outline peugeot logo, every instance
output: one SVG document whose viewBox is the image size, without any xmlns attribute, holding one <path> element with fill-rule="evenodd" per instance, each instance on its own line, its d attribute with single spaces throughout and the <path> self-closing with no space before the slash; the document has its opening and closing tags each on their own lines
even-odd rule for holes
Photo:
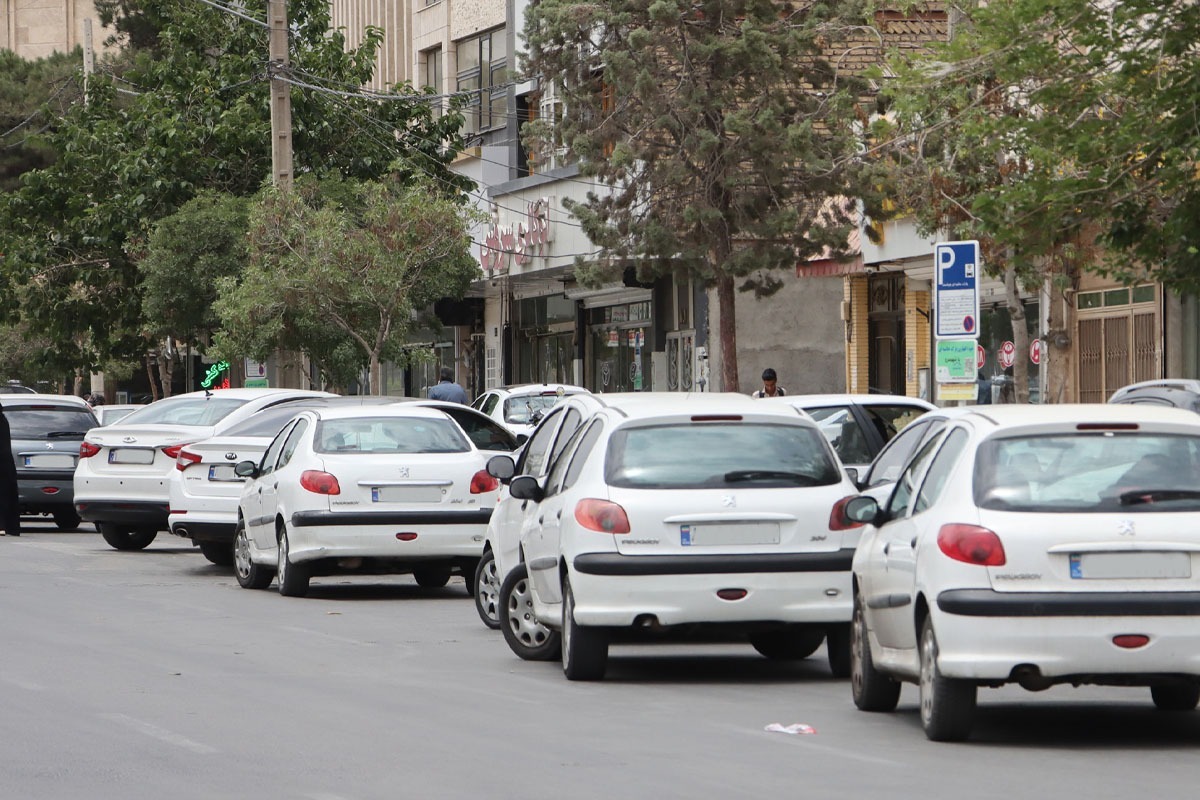
<svg viewBox="0 0 1200 800">
<path fill-rule="evenodd" d="M 1135 536 L 1136 534 L 1134 521 L 1130 520 L 1123 520 L 1118 523 L 1118 534 L 1124 536 Z"/>
<path fill-rule="evenodd" d="M 47 450 L 52 450 L 55 448 L 54 447 L 53 443 L 47 442 L 45 446 Z"/>
<path fill-rule="evenodd" d="M 237 460 L 238 456 L 237 454 L 232 452 L 228 452 L 224 456 L 226 460 L 232 462 Z"/>
<path fill-rule="evenodd" d="M 736 507 L 736 500 L 735 496 L 730 495 L 722 496 L 721 501 L 722 506 L 729 508 Z"/>
<path fill-rule="evenodd" d="M 125 436 L 122 440 L 123 443 L 133 443 L 137 441 L 136 437 L 130 436 Z"/>
</svg>

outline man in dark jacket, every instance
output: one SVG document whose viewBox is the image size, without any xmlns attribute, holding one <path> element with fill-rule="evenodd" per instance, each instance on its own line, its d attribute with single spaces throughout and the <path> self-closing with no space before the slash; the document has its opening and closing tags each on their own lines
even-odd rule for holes
<svg viewBox="0 0 1200 800">
<path fill-rule="evenodd" d="M 0 407 L 0 528 L 6 536 L 20 536 L 19 492 L 18 488 L 15 462 L 13 458 L 10 427 L 6 417 Z"/>
</svg>

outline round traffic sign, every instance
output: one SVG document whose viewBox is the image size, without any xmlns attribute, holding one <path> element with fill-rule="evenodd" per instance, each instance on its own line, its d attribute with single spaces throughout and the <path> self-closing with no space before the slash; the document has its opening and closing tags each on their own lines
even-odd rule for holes
<svg viewBox="0 0 1200 800">
<path fill-rule="evenodd" d="M 1000 347 L 998 355 L 1000 366 L 1005 369 L 1012 367 L 1015 361 L 1015 344 L 1011 341 L 1004 341 Z"/>
<path fill-rule="evenodd" d="M 976 353 L 976 364 L 977 370 L 981 370 L 984 366 L 986 361 L 986 351 L 981 345 L 977 344 Z"/>
<path fill-rule="evenodd" d="M 1042 343 L 1041 339 L 1035 339 L 1030 343 L 1029 355 L 1031 362 L 1036 365 L 1040 364 L 1042 348 Z"/>
</svg>

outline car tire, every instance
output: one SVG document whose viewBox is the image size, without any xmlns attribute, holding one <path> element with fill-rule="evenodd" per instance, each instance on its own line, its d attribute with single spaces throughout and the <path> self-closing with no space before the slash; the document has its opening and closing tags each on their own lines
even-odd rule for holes
<svg viewBox="0 0 1200 800">
<path fill-rule="evenodd" d="M 275 572 L 264 565 L 254 563 L 251 558 L 249 538 L 243 521 L 239 521 L 232 549 L 235 575 L 240 586 L 247 589 L 256 589 L 260 590 L 268 588 L 275 577 Z"/>
<path fill-rule="evenodd" d="M 276 571 L 279 592 L 282 596 L 293 597 L 302 597 L 307 594 L 310 580 L 310 568 L 308 564 L 297 564 L 291 561 L 289 552 L 290 546 L 286 527 L 280 531 L 278 543 L 278 559 Z"/>
<path fill-rule="evenodd" d="M 99 526 L 100 533 L 106 542 L 115 549 L 121 551 L 131 551 L 144 549 L 152 543 L 157 535 L 157 530 L 149 528 L 136 528 L 103 522 Z"/>
<path fill-rule="evenodd" d="M 564 575 L 562 587 L 563 604 L 562 623 L 562 662 L 564 674 L 568 680 L 579 681 L 597 681 L 603 679 L 607 667 L 608 651 L 608 632 L 602 628 L 582 626 L 576 623 L 574 616 L 575 602 L 568 578 Z"/>
<path fill-rule="evenodd" d="M 825 639 L 828 663 L 832 674 L 835 678 L 848 678 L 851 671 L 850 642 L 850 627 L 848 623 L 829 626 L 826 630 Z"/>
<path fill-rule="evenodd" d="M 446 586 L 450 579 L 452 570 L 450 566 L 440 566 L 434 566 L 422 567 L 414 569 L 413 574 L 415 580 L 418 585 L 423 588 L 440 588 Z"/>
<path fill-rule="evenodd" d="M 1185 712 L 1194 710 L 1200 702 L 1200 685 L 1192 684 L 1163 684 L 1151 686 L 1151 696 L 1156 708 L 1163 711 Z"/>
<path fill-rule="evenodd" d="M 962 741 L 968 738 L 973 722 L 977 696 L 977 686 L 969 681 L 946 678 L 940 672 L 937 662 L 939 650 L 931 619 L 927 617 L 923 623 L 920 641 L 920 713 L 922 725 L 928 739 L 941 742 Z"/>
<path fill-rule="evenodd" d="M 215 565 L 222 566 L 232 566 L 234 557 L 232 547 L 229 543 L 217 542 L 198 542 L 198 546 L 201 552 L 208 561 Z"/>
<path fill-rule="evenodd" d="M 478 615 L 486 627 L 494 630 L 501 628 L 500 584 L 493 550 L 488 550 L 483 555 L 476 568 L 472 582 L 474 602 Z"/>
<path fill-rule="evenodd" d="M 534 616 L 526 564 L 521 563 L 508 573 L 499 590 L 497 599 L 500 627 L 506 642 L 515 655 L 524 660 L 533 661 L 551 661 L 559 658 L 561 653 L 561 635 L 538 621 Z"/>
<path fill-rule="evenodd" d="M 65 510 L 53 512 L 53 519 L 56 526 L 60 531 L 72 531 L 77 530 L 81 522 L 80 516 L 72 510 Z"/>
<path fill-rule="evenodd" d="M 774 660 L 802 660 L 813 654 L 820 646 L 825 637 L 824 629 L 815 627 L 801 626 L 777 630 L 758 632 L 750 635 L 750 642 L 754 649 L 766 658 Z"/>
<path fill-rule="evenodd" d="M 901 693 L 900 682 L 877 671 L 874 667 L 861 597 L 855 594 L 853 619 L 850 628 L 850 676 L 853 701 L 858 709 L 871 712 L 889 712 L 895 710 Z"/>
</svg>

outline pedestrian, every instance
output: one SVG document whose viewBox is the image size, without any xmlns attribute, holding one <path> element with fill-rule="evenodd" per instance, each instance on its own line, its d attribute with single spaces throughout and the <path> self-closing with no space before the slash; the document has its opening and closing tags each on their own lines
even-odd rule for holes
<svg viewBox="0 0 1200 800">
<path fill-rule="evenodd" d="M 977 370 L 977 395 L 976 404 L 992 404 L 992 380 L 981 370 Z"/>
<path fill-rule="evenodd" d="M 428 390 L 428 398 L 430 399 L 454 402 L 469 405 L 469 400 L 463 387 L 454 381 L 453 371 L 448 367 L 441 367 L 439 383 Z"/>
<path fill-rule="evenodd" d="M 15 461 L 12 454 L 11 431 L 7 418 L 0 406 L 0 534 L 10 536 L 20 536 L 19 491 L 18 487 Z"/>
<path fill-rule="evenodd" d="M 751 396 L 755 398 L 785 396 L 786 392 L 782 387 L 778 386 L 776 371 L 772 368 L 766 368 L 763 372 L 761 377 L 763 384 L 762 388 L 753 392 Z"/>
</svg>

